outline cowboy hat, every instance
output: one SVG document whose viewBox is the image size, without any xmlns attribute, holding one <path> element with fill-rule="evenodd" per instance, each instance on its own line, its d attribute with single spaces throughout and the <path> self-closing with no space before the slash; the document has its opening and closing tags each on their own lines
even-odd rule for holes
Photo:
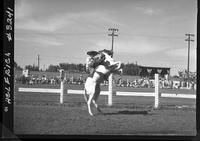
<svg viewBox="0 0 200 141">
<path fill-rule="evenodd" d="M 100 53 L 96 51 L 88 51 L 87 54 L 88 55 L 94 56 Z"/>
</svg>

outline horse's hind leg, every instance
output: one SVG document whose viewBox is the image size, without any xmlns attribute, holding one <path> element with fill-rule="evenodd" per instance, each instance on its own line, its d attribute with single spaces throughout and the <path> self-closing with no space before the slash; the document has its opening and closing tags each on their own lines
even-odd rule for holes
<svg viewBox="0 0 200 141">
<path fill-rule="evenodd" d="M 100 108 L 99 108 L 97 103 L 96 102 L 100 94 L 100 85 L 96 85 L 96 90 L 93 98 L 92 101 L 96 108 L 101 114 L 102 112 Z"/>
<path fill-rule="evenodd" d="M 91 103 L 93 98 L 93 94 L 90 94 L 89 97 L 88 102 L 87 100 L 88 111 L 91 116 L 93 116 L 92 112 L 91 111 Z"/>
<path fill-rule="evenodd" d="M 87 104 L 88 99 L 87 92 L 85 88 L 84 91 L 84 98 Z"/>
<path fill-rule="evenodd" d="M 85 83 L 85 87 L 84 85 L 85 89 L 83 90 L 85 90 L 84 94 L 84 98 L 87 104 L 89 114 L 92 115 L 93 115 L 91 111 L 91 103 L 95 90 L 95 83 L 92 82 L 94 81 L 90 78 L 87 78 L 86 82 Z"/>
<path fill-rule="evenodd" d="M 94 82 L 90 83 L 90 85 L 89 85 L 91 89 L 90 90 L 90 94 L 87 102 L 89 114 L 92 115 L 93 115 L 91 111 L 91 103 L 94 97 L 95 97 L 96 91 L 96 86 L 98 88 L 96 81 L 97 83 L 97 79 L 98 81 L 100 77 L 98 73 L 94 73 L 92 81 Z"/>
<path fill-rule="evenodd" d="M 98 111 L 98 112 L 103 113 L 99 107 L 98 106 L 95 100 L 93 99 L 92 101 Z"/>
</svg>

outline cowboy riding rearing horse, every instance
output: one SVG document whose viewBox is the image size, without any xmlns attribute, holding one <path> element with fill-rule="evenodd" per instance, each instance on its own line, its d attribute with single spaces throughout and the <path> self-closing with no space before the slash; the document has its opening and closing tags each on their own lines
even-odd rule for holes
<svg viewBox="0 0 200 141">
<path fill-rule="evenodd" d="M 89 75 L 85 83 L 85 92 L 84 97 L 87 103 L 88 109 L 89 114 L 93 116 L 90 105 L 92 101 L 93 103 L 99 112 L 101 112 L 96 102 L 99 96 L 100 92 L 100 83 L 107 79 L 110 74 L 113 73 L 121 71 L 121 62 L 115 62 L 111 56 L 112 56 L 113 52 L 109 50 L 105 50 L 105 49 L 98 52 L 96 51 L 90 51 L 86 53 L 89 55 L 89 56 L 86 61 L 86 68 L 89 73 Z"/>
</svg>

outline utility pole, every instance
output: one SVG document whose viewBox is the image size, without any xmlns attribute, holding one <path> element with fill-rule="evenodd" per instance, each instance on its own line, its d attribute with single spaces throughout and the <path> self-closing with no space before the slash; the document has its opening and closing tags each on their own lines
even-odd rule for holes
<svg viewBox="0 0 200 141">
<path fill-rule="evenodd" d="M 187 67 L 187 78 L 189 78 L 189 68 L 190 54 L 190 42 L 193 41 L 195 41 L 190 38 L 195 36 L 193 35 L 195 34 L 184 34 L 189 37 L 188 38 L 184 40 L 188 42 L 188 54 Z"/>
<path fill-rule="evenodd" d="M 112 36 L 112 42 L 111 51 L 113 51 L 114 40 L 114 36 L 119 36 L 115 34 L 116 33 L 114 32 L 119 30 L 114 28 L 109 28 L 108 31 L 112 31 L 112 33 L 110 34 L 108 34 L 108 36 Z M 113 58 L 113 55 L 112 56 Z"/>
<path fill-rule="evenodd" d="M 37 57 L 38 63 L 38 71 L 40 67 L 40 57 L 38 53 Z"/>
<path fill-rule="evenodd" d="M 111 106 L 112 106 L 112 102 L 113 88 L 113 76 L 111 73 L 109 77 L 109 81 L 108 92 L 109 90 L 108 95 L 108 105 Z M 119 36 L 115 34 L 116 33 L 114 32 L 119 30 L 114 28 L 109 28 L 108 31 L 112 31 L 112 33 L 110 34 L 108 34 L 108 36 L 112 36 L 112 42 L 111 51 L 113 52 L 114 38 L 114 36 Z M 113 57 L 113 53 L 112 56 L 110 57 Z"/>
</svg>

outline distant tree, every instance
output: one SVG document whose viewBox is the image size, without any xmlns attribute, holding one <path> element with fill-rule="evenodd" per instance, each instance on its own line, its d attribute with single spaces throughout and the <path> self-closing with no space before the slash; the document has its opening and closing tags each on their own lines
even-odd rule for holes
<svg viewBox="0 0 200 141">
<path fill-rule="evenodd" d="M 61 68 L 67 71 L 76 72 L 81 72 L 85 71 L 85 65 L 80 63 L 79 64 L 71 63 L 61 63 L 59 64 L 60 68 Z"/>
<path fill-rule="evenodd" d="M 25 69 L 28 69 L 30 71 L 39 71 L 39 67 L 34 65 L 35 64 L 31 65 L 27 65 L 26 64 Z"/>
<path fill-rule="evenodd" d="M 59 68 L 59 66 L 57 65 L 50 65 L 47 69 L 46 71 L 53 72 L 57 72 Z"/>
<path fill-rule="evenodd" d="M 65 70 L 68 70 L 68 66 L 69 68 L 68 63 L 59 63 L 59 67 Z"/>
<path fill-rule="evenodd" d="M 81 72 L 85 71 L 85 65 L 84 65 L 80 63 L 81 64 L 77 64 L 77 68 L 79 72 Z"/>
<path fill-rule="evenodd" d="M 50 65 L 47 70 L 48 71 L 55 72 L 59 69 L 61 68 L 65 70 L 65 71 L 76 72 L 85 72 L 86 66 L 85 68 L 85 64 L 80 64 L 82 63 L 77 64 L 73 63 L 59 63 L 59 65 Z M 139 66 L 136 64 L 132 63 L 128 63 L 126 64 L 122 63 L 123 74 L 126 75 L 139 75 L 141 71 Z"/>
<path fill-rule="evenodd" d="M 14 68 L 17 70 L 22 70 L 22 69 L 14 60 Z"/>
<path fill-rule="evenodd" d="M 60 63 L 59 66 L 59 68 L 61 68 L 67 71 L 74 72 L 84 72 L 86 68 L 85 69 L 85 64 L 80 64 L 82 63 L 77 64 L 73 63 Z M 140 73 L 139 66 L 137 64 L 131 63 L 126 64 L 122 63 L 123 74 L 128 75 L 138 75 Z M 46 70 L 50 71 L 54 71 L 57 70 L 58 66 L 54 66 L 52 65 Z"/>
</svg>

